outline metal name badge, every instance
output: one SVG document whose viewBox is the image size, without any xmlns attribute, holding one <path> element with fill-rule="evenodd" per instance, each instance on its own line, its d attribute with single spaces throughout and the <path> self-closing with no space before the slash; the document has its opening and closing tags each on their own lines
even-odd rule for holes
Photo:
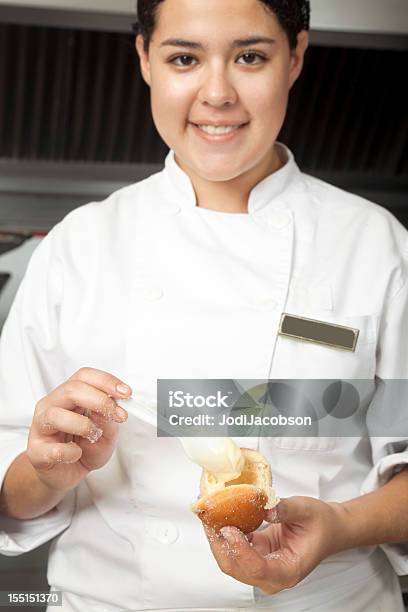
<svg viewBox="0 0 408 612">
<path fill-rule="evenodd" d="M 326 322 L 283 313 L 280 324 L 279 335 L 328 346 L 340 349 L 354 352 L 355 350 L 360 330 L 352 328 Z"/>
</svg>

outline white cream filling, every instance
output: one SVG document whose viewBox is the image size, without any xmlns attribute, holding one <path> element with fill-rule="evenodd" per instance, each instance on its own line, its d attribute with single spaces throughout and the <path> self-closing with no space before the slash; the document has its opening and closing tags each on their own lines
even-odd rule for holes
<svg viewBox="0 0 408 612">
<path fill-rule="evenodd" d="M 244 457 L 239 447 L 229 438 L 218 437 L 212 438 L 179 438 L 189 459 L 209 472 L 217 474 L 217 479 L 224 483 L 239 477 L 243 469 L 245 461 Z"/>
</svg>

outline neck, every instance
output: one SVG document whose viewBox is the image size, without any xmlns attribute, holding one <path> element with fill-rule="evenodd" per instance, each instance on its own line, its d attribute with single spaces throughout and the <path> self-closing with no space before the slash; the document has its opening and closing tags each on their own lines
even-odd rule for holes
<svg viewBox="0 0 408 612">
<path fill-rule="evenodd" d="M 178 165 L 188 174 L 192 182 L 196 196 L 197 206 L 203 208 L 220 212 L 240 214 L 244 214 L 248 213 L 248 202 L 250 193 L 256 185 L 268 176 L 283 167 L 284 163 L 279 154 L 278 147 L 274 147 L 269 155 L 260 165 L 236 178 L 229 181 L 209 181 L 201 177 L 185 166 L 177 160 Z"/>
</svg>

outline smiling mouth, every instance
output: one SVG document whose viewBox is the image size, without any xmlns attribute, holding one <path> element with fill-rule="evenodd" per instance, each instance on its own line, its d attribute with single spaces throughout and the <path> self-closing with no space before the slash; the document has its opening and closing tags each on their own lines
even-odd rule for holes
<svg viewBox="0 0 408 612">
<path fill-rule="evenodd" d="M 193 123 L 193 125 L 199 129 L 203 132 L 209 135 L 224 135 L 229 134 L 240 129 L 240 128 L 245 127 L 249 123 L 240 124 L 242 125 L 222 126 L 217 126 L 197 124 Z"/>
</svg>

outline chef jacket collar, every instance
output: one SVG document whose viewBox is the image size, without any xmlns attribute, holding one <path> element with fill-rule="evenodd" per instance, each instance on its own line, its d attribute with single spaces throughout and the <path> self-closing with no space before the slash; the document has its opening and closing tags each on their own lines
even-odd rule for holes
<svg viewBox="0 0 408 612">
<path fill-rule="evenodd" d="M 281 143 L 277 143 L 280 148 L 280 155 L 287 160 L 284 166 L 261 181 L 253 188 L 249 195 L 248 208 L 249 214 L 258 212 L 269 205 L 276 209 L 286 208 L 287 206 L 289 191 L 300 184 L 301 173 L 295 161 L 294 156 L 290 149 Z M 164 171 L 169 181 L 172 188 L 176 190 L 178 198 L 177 204 L 184 207 L 195 207 L 197 204 L 196 197 L 191 179 L 180 167 L 175 160 L 175 153 L 171 149 L 166 158 Z"/>
</svg>

